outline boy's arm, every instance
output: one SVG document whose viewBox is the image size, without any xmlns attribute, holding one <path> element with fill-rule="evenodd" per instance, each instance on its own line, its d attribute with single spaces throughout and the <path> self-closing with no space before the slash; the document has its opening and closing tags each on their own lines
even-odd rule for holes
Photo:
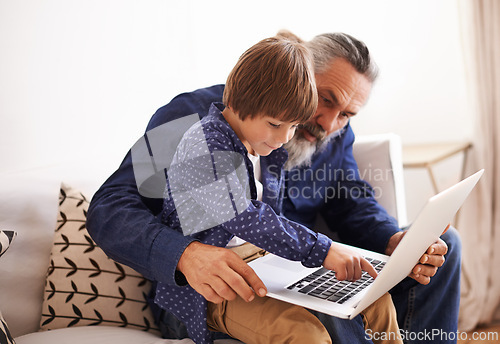
<svg viewBox="0 0 500 344">
<path fill-rule="evenodd" d="M 226 135 L 226 130 L 218 126 L 216 122 L 209 122 L 202 126 L 195 126 L 190 129 L 179 145 L 169 172 L 169 190 L 164 209 L 166 220 L 180 226 L 185 234 L 195 234 L 206 242 L 218 246 L 224 246 L 233 234 L 270 252 L 291 260 L 301 261 L 303 265 L 313 267 L 323 265 L 328 268 L 337 271 L 339 279 L 348 279 L 352 280 L 360 278 L 362 270 L 368 271 L 373 276 L 377 275 L 375 270 L 364 258 L 340 245 L 333 246 L 331 240 L 324 235 L 313 232 L 304 226 L 277 215 L 270 205 L 259 201 L 248 199 L 251 181 L 248 177 L 245 152 Z M 178 267 L 184 268 L 181 262 Z M 198 230 L 190 232 L 194 227 Z"/>
<path fill-rule="evenodd" d="M 246 210 L 230 221 L 222 224 L 226 230 L 249 242 L 270 252 L 287 259 L 299 261 L 306 267 L 316 267 L 321 265 L 328 269 L 335 271 L 339 280 L 356 280 L 361 278 L 362 271 L 366 271 L 375 278 L 377 274 L 374 268 L 362 255 L 334 242 L 325 235 L 311 231 L 306 227 L 276 214 L 268 204 L 253 200 Z"/>
<path fill-rule="evenodd" d="M 250 200 L 250 181 L 245 163 L 246 159 L 239 150 L 238 146 L 232 146 L 232 141 L 223 130 L 211 122 L 207 125 L 190 131 L 190 135 L 184 136 L 176 152 L 176 162 L 169 171 L 170 198 L 166 202 L 167 215 L 176 214 L 185 235 L 198 232 L 213 231 L 199 235 L 219 246 L 224 245 L 229 239 L 230 233 L 272 253 L 291 260 L 301 261 L 304 266 L 315 267 L 322 264 L 330 248 L 331 240 L 323 234 L 317 233 L 300 224 L 278 215 L 269 204 L 255 200 Z M 188 231 L 197 228 L 195 232 Z M 175 207 L 176 213 L 172 213 Z"/>
</svg>

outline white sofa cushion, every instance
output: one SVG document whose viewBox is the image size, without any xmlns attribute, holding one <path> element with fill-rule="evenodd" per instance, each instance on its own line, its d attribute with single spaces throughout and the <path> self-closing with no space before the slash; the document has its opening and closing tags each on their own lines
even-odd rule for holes
<svg viewBox="0 0 500 344">
<path fill-rule="evenodd" d="M 151 333 L 124 328 L 101 326 L 79 327 L 61 329 L 49 331 L 30 334 L 15 338 L 17 344 L 65 344 L 69 343 L 74 344 L 110 344 L 114 343 L 118 344 L 195 344 L 191 339 L 175 340 L 163 339 Z M 216 340 L 214 344 L 242 344 L 234 340 L 226 339 L 224 340 Z"/>
<path fill-rule="evenodd" d="M 356 160 L 361 177 L 365 180 L 369 182 L 374 189 L 376 199 L 388 212 L 392 216 L 396 218 L 400 226 L 407 226 L 407 217 L 403 175 L 402 150 L 401 138 L 397 134 L 388 133 L 384 134 L 361 136 L 357 137 L 353 147 L 353 154 Z"/>
</svg>

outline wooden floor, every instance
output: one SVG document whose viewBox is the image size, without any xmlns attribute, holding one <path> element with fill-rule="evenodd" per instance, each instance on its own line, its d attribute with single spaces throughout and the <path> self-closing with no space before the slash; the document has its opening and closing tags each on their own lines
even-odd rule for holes
<svg viewBox="0 0 500 344">
<path fill-rule="evenodd" d="M 496 324 L 488 327 L 479 328 L 475 330 L 468 333 L 468 339 L 458 340 L 457 344 L 500 344 L 500 324 Z M 476 337 L 478 339 L 472 339 Z"/>
</svg>

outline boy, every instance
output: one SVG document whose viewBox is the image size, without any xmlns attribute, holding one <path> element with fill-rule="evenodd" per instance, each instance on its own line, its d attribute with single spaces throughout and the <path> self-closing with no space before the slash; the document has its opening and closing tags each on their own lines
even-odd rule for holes
<svg viewBox="0 0 500 344">
<path fill-rule="evenodd" d="M 283 166 L 288 155 L 281 146 L 290 140 L 299 124 L 307 121 L 315 112 L 318 102 L 311 59 L 306 49 L 299 43 L 277 38 L 270 38 L 259 42 L 244 53 L 229 75 L 224 92 L 224 104 L 213 104 L 207 116 L 188 130 L 179 144 L 169 170 L 162 220 L 167 224 L 204 243 L 222 247 L 240 245 L 242 240 L 288 259 L 301 261 L 304 266 L 323 266 L 336 271 L 339 279 L 358 279 L 363 269 L 376 278 L 375 269 L 362 257 L 336 245 L 326 236 L 314 232 L 279 215 L 282 201 Z M 253 321 L 242 325 L 230 318 L 232 308 L 222 310 L 212 304 L 208 305 L 205 299 L 188 286 L 171 286 L 158 283 L 155 302 L 185 323 L 190 337 L 197 343 L 210 343 L 212 339 L 209 329 L 226 333 L 247 343 L 283 342 L 298 343 L 331 343 L 330 336 L 320 322 L 305 309 L 266 298 L 245 303 L 238 301 L 237 309 L 252 315 Z"/>
</svg>

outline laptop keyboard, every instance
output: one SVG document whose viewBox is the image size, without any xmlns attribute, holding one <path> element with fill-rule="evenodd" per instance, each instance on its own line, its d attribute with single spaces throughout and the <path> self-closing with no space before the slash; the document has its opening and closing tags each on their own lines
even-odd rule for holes
<svg viewBox="0 0 500 344">
<path fill-rule="evenodd" d="M 336 279 L 335 272 L 325 268 L 321 268 L 287 287 L 288 289 L 298 291 L 298 292 L 341 304 L 348 300 L 372 283 L 375 280 L 366 272 L 362 272 L 362 277 L 358 280 L 353 282 L 347 281 L 340 281 Z M 385 264 L 386 263 L 369 257 L 365 257 L 374 267 L 378 274 L 380 272 Z"/>
</svg>

